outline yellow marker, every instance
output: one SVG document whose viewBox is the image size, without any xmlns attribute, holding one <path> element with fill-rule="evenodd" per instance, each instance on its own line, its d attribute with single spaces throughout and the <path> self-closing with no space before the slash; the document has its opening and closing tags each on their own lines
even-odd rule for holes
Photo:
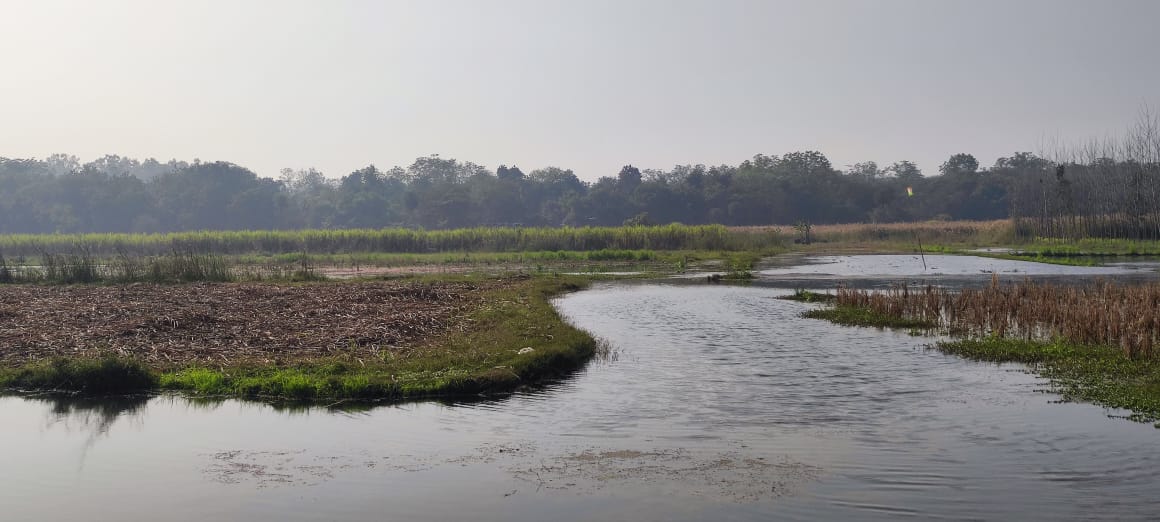
<svg viewBox="0 0 1160 522">
<path fill-rule="evenodd" d="M 912 187 L 907 187 L 907 192 L 908 196 L 912 197 L 914 194 Z"/>
</svg>

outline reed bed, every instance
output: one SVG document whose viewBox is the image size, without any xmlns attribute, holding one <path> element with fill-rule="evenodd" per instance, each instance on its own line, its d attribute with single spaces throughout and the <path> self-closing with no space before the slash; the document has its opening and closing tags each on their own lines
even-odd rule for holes
<svg viewBox="0 0 1160 522">
<path fill-rule="evenodd" d="M 1129 358 L 1155 358 L 1157 338 L 1160 331 L 1160 283 L 1128 286 L 1105 282 L 1079 287 L 1067 287 L 1029 282 L 1003 285 L 993 276 L 990 286 L 952 291 L 934 285 L 916 289 L 901 284 L 886 291 L 870 291 L 845 288 L 838 288 L 836 302 L 839 307 L 857 307 L 890 317 L 929 321 L 959 335 L 976 336 L 991 336 L 1032 341 L 1060 340 L 1075 344 L 1119 347 Z"/>
<path fill-rule="evenodd" d="M 661 226 L 586 227 L 536 228 L 484 227 L 449 230 L 421 230 L 401 228 L 337 230 L 210 231 L 157 234 L 86 234 L 0 235 L 0 251 L 9 256 L 37 256 L 43 253 L 71 253 L 83 250 L 95 256 L 111 256 L 123 253 L 138 255 L 160 255 L 173 251 L 229 255 L 307 252 L 314 254 L 336 254 L 358 252 L 430 253 L 437 252 L 516 252 L 541 251 L 652 250 L 697 250 L 736 251 L 780 247 L 784 242 L 782 235 L 766 230 L 735 230 L 719 225 L 672 225 Z"/>
<path fill-rule="evenodd" d="M 160 256 L 138 256 L 122 253 L 109 260 L 100 260 L 86 249 L 76 253 L 55 253 L 43 252 L 39 255 L 35 264 L 28 264 L 26 259 L 16 263 L 0 254 L 0 284 L 42 283 L 55 284 L 116 283 L 226 282 L 241 279 L 309 279 L 309 267 L 295 271 L 287 271 L 275 266 L 263 271 L 252 269 L 243 273 L 239 271 L 221 255 L 186 252 L 175 252 Z"/>
</svg>

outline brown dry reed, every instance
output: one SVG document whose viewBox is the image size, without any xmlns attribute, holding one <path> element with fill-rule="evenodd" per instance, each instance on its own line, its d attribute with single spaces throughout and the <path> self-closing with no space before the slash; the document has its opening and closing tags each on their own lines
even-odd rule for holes
<svg viewBox="0 0 1160 522">
<path fill-rule="evenodd" d="M 836 302 L 838 306 L 864 307 L 878 313 L 895 317 L 933 321 L 955 334 L 1043 340 L 1058 339 L 1077 344 L 1116 346 L 1131 358 L 1151 357 L 1156 355 L 1154 348 L 1160 328 L 1160 283 L 1124 285 L 1101 281 L 1091 285 L 1074 287 L 1035 283 L 1030 281 L 1004 285 L 993 275 L 991 284 L 983 288 L 954 291 L 930 285 L 920 288 L 898 285 L 886 291 L 869 291 L 845 288 L 838 288 Z"/>
</svg>

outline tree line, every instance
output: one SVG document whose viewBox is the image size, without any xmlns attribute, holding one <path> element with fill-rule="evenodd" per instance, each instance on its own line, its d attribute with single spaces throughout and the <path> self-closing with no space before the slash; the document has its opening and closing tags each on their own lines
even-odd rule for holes
<svg viewBox="0 0 1160 522">
<path fill-rule="evenodd" d="M 383 169 L 370 165 L 335 180 L 314 169 L 284 169 L 278 179 L 262 177 L 239 165 L 223 162 L 139 160 L 110 155 L 85 164 L 72 156 L 58 154 L 42 159 L 0 159 L 0 233 L 164 232 L 206 230 L 333 229 L 399 227 L 445 229 L 478 226 L 610 226 L 626 224 L 660 224 L 789 225 L 800 223 L 898 222 L 937 219 L 1021 219 L 1027 232 L 1046 236 L 1060 228 L 1065 216 L 1109 215 L 1128 208 L 1125 215 L 1140 222 L 1155 219 L 1156 162 L 1101 157 L 1097 161 L 1068 163 L 1061 178 L 1055 176 L 1058 162 L 1020 151 L 984 169 L 972 154 L 954 154 L 941 165 L 938 173 L 926 177 L 913 162 L 900 161 L 884 167 L 865 161 L 839 170 L 819 151 L 806 151 L 775 155 L 759 154 L 736 165 L 679 165 L 668 170 L 640 169 L 631 165 L 593 182 L 582 181 L 569 169 L 550 167 L 525 172 L 517 166 L 501 165 L 493 170 L 475 163 L 437 156 L 420 157 L 408 166 Z M 1115 190 L 1104 183 L 1111 171 L 1122 174 L 1119 196 L 1096 200 L 1091 196 Z M 1098 232 L 1100 227 L 1088 226 L 1084 233 Z"/>
<path fill-rule="evenodd" d="M 1020 177 L 1011 189 L 1012 213 L 1018 234 L 1025 236 L 1073 239 L 1088 237 L 1160 240 L 1160 116 L 1145 108 L 1135 123 L 1124 136 L 1061 148 L 1052 155 L 1057 159 L 1034 170 L 1037 174 Z"/>
</svg>

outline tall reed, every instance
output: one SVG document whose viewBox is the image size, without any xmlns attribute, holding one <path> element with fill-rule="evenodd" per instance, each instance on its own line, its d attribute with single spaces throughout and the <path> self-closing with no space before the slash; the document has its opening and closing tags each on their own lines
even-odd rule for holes
<svg viewBox="0 0 1160 522">
<path fill-rule="evenodd" d="M 123 253 L 139 255 L 162 255 L 172 251 L 223 254 L 274 254 L 300 252 L 319 254 L 337 254 L 359 252 L 389 252 L 404 253 L 632 250 L 699 250 L 732 251 L 763 249 L 784 245 L 784 237 L 770 230 L 735 230 L 719 225 L 672 225 L 661 226 L 528 228 L 486 227 L 430 231 L 400 228 L 344 230 L 256 231 L 210 231 L 151 234 L 0 235 L 0 250 L 16 255 L 73 252 L 82 247 L 94 256 L 111 256 Z"/>
<path fill-rule="evenodd" d="M 994 276 L 990 285 L 982 288 L 953 291 L 934 286 L 915 288 L 899 285 L 885 291 L 872 291 L 838 288 L 836 305 L 867 308 L 875 312 L 895 317 L 933 321 L 955 333 L 1041 340 L 1057 338 L 1079 344 L 1118 346 L 1128 357 L 1150 357 L 1157 354 L 1155 348 L 1160 330 L 1160 283 L 1125 285 L 1103 282 L 1081 287 L 1061 286 L 1028 282 L 1003 285 Z"/>
</svg>

